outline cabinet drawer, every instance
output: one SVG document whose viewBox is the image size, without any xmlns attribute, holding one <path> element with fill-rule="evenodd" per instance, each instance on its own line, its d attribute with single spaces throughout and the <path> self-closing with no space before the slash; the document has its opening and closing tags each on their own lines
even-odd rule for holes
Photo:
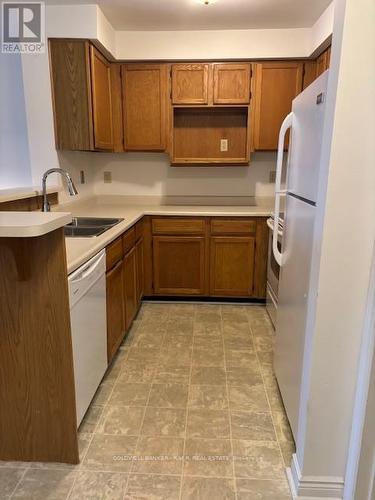
<svg viewBox="0 0 375 500">
<path fill-rule="evenodd" d="M 137 242 L 143 235 L 143 230 L 144 225 L 143 218 L 137 222 L 135 226 L 135 235 Z"/>
<path fill-rule="evenodd" d="M 123 253 L 122 239 L 121 236 L 115 240 L 109 245 L 106 248 L 106 269 L 108 270 L 114 267 L 117 262 L 122 259 Z"/>
<path fill-rule="evenodd" d="M 156 218 L 152 220 L 152 230 L 154 234 L 203 234 L 205 229 L 205 223 L 204 219 L 195 219 L 179 217 L 177 218 Z"/>
<path fill-rule="evenodd" d="M 211 219 L 211 234 L 254 234 L 256 230 L 256 220 L 241 220 L 215 219 Z"/>
<path fill-rule="evenodd" d="M 123 253 L 125 254 L 135 245 L 136 235 L 135 226 L 134 226 L 124 233 L 123 238 Z"/>
</svg>

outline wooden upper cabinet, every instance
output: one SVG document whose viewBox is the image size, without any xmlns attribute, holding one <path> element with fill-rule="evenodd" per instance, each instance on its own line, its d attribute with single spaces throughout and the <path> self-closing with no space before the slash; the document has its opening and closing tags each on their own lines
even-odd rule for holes
<svg viewBox="0 0 375 500">
<path fill-rule="evenodd" d="M 208 93 L 209 65 L 207 64 L 173 64 L 171 72 L 172 78 L 172 104 L 208 104 Z"/>
<path fill-rule="evenodd" d="M 213 92 L 213 104 L 248 104 L 250 101 L 250 87 L 251 71 L 250 64 L 213 64 L 213 83 L 214 87 Z"/>
<path fill-rule="evenodd" d="M 99 52 L 96 48 L 91 45 L 90 50 L 91 77 L 92 85 L 93 122 L 94 126 L 94 149 L 113 150 L 113 135 L 112 112 L 111 89 L 111 81 L 110 64 Z"/>
<path fill-rule="evenodd" d="M 330 59 L 331 49 L 329 46 L 316 60 L 316 77 L 317 77 L 329 68 L 330 64 Z"/>
<path fill-rule="evenodd" d="M 282 122 L 287 115 L 291 110 L 293 98 L 302 91 L 303 63 L 290 61 L 292 62 L 280 61 L 282 62 L 269 62 L 259 63 L 255 65 L 256 73 L 255 96 L 255 103 L 253 116 L 254 138 L 254 149 L 261 150 L 277 150 L 279 130 Z"/>
<path fill-rule="evenodd" d="M 164 151 L 166 148 L 167 108 L 166 110 L 167 80 L 167 66 L 162 64 L 123 64 L 122 69 L 123 107 L 124 125 L 124 142 L 125 150 L 140 151 Z"/>
<path fill-rule="evenodd" d="M 122 107 L 122 92 L 121 69 L 121 64 L 115 63 L 111 63 L 110 67 L 111 73 L 111 92 L 112 108 L 113 142 L 113 152 L 124 152 L 123 120 Z"/>
<path fill-rule="evenodd" d="M 306 61 L 304 64 L 303 89 L 304 89 L 314 81 L 321 74 L 329 68 L 330 64 L 331 47 L 329 47 L 319 56 L 313 60 Z"/>
<path fill-rule="evenodd" d="M 51 78 L 54 114 L 56 149 L 96 151 L 94 150 L 113 150 L 113 135 L 110 63 L 88 41 L 78 40 L 53 39 L 49 41 Z"/>
</svg>

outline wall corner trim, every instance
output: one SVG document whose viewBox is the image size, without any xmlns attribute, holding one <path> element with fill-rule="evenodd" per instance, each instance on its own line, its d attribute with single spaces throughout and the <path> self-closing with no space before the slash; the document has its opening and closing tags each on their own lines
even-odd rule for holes
<svg viewBox="0 0 375 500">
<path fill-rule="evenodd" d="M 343 500 L 344 482 L 343 478 L 331 476 L 302 476 L 296 453 L 293 456 L 291 467 L 287 469 L 287 477 L 291 491 L 293 500 L 320 500 L 324 499 L 335 500 Z"/>
</svg>

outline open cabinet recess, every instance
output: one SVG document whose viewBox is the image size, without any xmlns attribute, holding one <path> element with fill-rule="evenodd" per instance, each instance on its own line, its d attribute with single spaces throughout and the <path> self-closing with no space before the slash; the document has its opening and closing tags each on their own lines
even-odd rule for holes
<svg viewBox="0 0 375 500">
<path fill-rule="evenodd" d="M 233 164 L 238 165 L 247 164 L 249 160 L 248 107 L 208 107 L 204 108 L 174 108 L 173 113 L 172 146 L 172 164 L 176 165 L 187 164 Z"/>
</svg>

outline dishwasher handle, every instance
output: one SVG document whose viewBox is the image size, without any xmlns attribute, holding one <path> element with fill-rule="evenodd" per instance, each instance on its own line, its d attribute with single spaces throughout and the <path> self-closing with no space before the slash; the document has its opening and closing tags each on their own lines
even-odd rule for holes
<svg viewBox="0 0 375 500">
<path fill-rule="evenodd" d="M 98 267 L 102 264 L 102 254 L 98 254 L 98 256 L 96 256 L 92 259 L 91 259 L 87 265 L 82 266 L 79 270 L 80 272 L 71 277 L 71 282 L 72 284 L 76 284 L 82 281 L 86 278 L 93 274 Z"/>
</svg>

